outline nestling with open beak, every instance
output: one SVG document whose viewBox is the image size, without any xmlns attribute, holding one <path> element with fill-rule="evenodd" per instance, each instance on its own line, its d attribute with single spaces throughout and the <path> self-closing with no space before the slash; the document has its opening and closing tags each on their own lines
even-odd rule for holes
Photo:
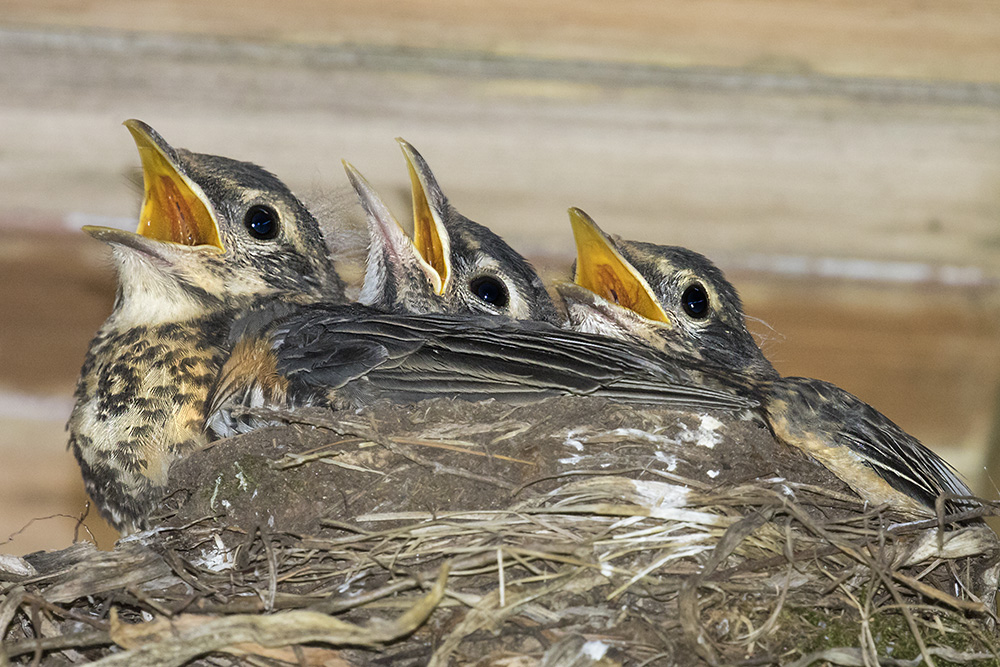
<svg viewBox="0 0 1000 667">
<path fill-rule="evenodd" d="M 706 257 L 682 248 L 630 241 L 608 236 L 580 209 L 569 209 L 578 252 L 574 282 L 560 287 L 573 328 L 635 341 L 698 361 L 705 367 L 726 370 L 743 385 L 743 394 L 760 401 L 759 415 L 779 440 L 808 454 L 829 469 L 868 502 L 919 515 L 934 511 L 940 497 L 971 496 L 971 491 L 947 463 L 875 409 L 849 393 L 829 383 L 807 378 L 781 377 L 764 356 L 746 327 L 742 305 L 735 289 Z M 943 506 L 949 513 L 974 508 L 973 502 L 947 499 Z"/>
<path fill-rule="evenodd" d="M 367 214 L 371 238 L 367 271 L 359 302 L 389 312 L 429 313 L 434 312 L 494 315 L 523 320 L 560 321 L 556 309 L 540 278 L 530 263 L 492 231 L 460 214 L 451 206 L 426 162 L 417 150 L 404 140 L 397 138 L 407 162 L 411 183 L 415 235 L 411 240 L 365 178 L 346 161 L 345 168 Z"/>
<path fill-rule="evenodd" d="M 84 227 L 85 232 L 110 245 L 120 279 L 113 311 L 90 345 L 76 390 L 76 403 L 69 421 L 70 446 L 80 464 L 88 493 L 112 525 L 128 533 L 142 527 L 145 515 L 158 500 L 172 460 L 206 444 L 204 403 L 228 352 L 225 347 L 231 321 L 239 312 L 269 300 L 290 304 L 343 299 L 343 287 L 328 256 L 328 251 L 315 219 L 279 179 L 254 164 L 173 148 L 145 123 L 131 119 L 125 123 L 138 147 L 143 169 L 144 199 L 136 233 L 101 227 Z"/>
<path fill-rule="evenodd" d="M 269 424 L 261 409 L 293 410 L 304 406 L 357 407 L 383 398 L 399 403 L 438 398 L 526 403 L 563 395 L 596 396 L 631 403 L 651 403 L 685 409 L 741 410 L 756 406 L 754 399 L 738 395 L 729 377 L 638 344 L 568 331 L 554 325 L 555 309 L 532 267 L 493 233 L 453 212 L 418 152 L 401 141 L 411 171 L 417 241 L 411 241 L 367 181 L 349 163 L 344 165 L 370 220 L 371 248 L 361 303 L 339 306 L 316 304 L 291 313 L 251 311 L 233 326 L 233 356 L 223 369 L 210 397 L 210 430 L 221 438 Z M 506 298 L 502 304 L 483 298 L 472 290 L 484 276 L 500 282 Z M 245 369 L 262 369 L 256 376 Z"/>
</svg>

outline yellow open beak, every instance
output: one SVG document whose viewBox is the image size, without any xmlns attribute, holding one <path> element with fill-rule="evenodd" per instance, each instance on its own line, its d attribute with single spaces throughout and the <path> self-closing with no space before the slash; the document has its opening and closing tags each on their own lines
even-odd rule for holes
<svg viewBox="0 0 1000 667">
<path fill-rule="evenodd" d="M 574 277 L 575 283 L 590 290 L 605 299 L 621 305 L 648 319 L 669 324 L 670 320 L 649 284 L 618 251 L 611 240 L 584 211 L 574 207 L 568 210 L 577 248 L 576 271 Z"/>
<path fill-rule="evenodd" d="M 450 243 L 448 234 L 428 198 L 428 191 L 434 178 L 427 164 L 413 146 L 401 138 L 397 138 L 407 162 L 410 177 L 413 204 L 414 226 L 413 243 L 424 260 L 438 273 L 440 280 L 436 284 L 440 285 L 438 295 L 442 294 L 447 287 L 450 274 Z"/>
<path fill-rule="evenodd" d="M 224 252 L 217 221 L 207 197 L 201 188 L 179 170 L 171 148 L 152 128 L 140 121 L 132 119 L 124 123 L 135 140 L 142 164 L 144 185 L 144 197 L 137 234 L 150 239 L 188 246 L 202 247 L 219 252 Z"/>
<path fill-rule="evenodd" d="M 342 160 L 347 175 L 358 196 L 367 215 L 370 233 L 373 233 L 372 242 L 390 250 L 400 263 L 404 263 L 406 258 L 412 258 L 423 271 L 430 282 L 434 293 L 440 295 L 443 291 L 439 272 L 426 262 L 412 241 L 393 216 L 391 212 L 365 177 L 351 164 L 346 160 Z"/>
</svg>

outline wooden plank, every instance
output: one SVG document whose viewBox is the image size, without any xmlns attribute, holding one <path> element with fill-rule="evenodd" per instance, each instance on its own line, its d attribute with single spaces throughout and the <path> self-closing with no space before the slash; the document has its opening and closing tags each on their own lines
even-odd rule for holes
<svg viewBox="0 0 1000 667">
<path fill-rule="evenodd" d="M 4 414 L 0 419 L 0 428 L 5 436 L 0 441 L 0 454 L 5 462 L 0 471 L 0 552 L 21 555 L 43 549 L 65 548 L 76 539 L 89 539 L 91 535 L 101 548 L 110 549 L 118 534 L 106 524 L 93 507 L 88 510 L 88 501 L 78 467 L 72 455 L 66 451 L 63 424 L 55 419 L 19 418 Z M 86 515 L 82 525 L 78 519 Z"/>
<path fill-rule="evenodd" d="M 834 76 L 894 77 L 994 83 L 1000 81 L 1000 5 L 992 0 L 951 0 L 947 2 L 830 0 L 633 0 L 624 3 L 586 0 L 541 3 L 525 0 L 498 2 L 387 0 L 375 3 L 317 0 L 275 3 L 264 0 L 156 2 L 152 0 L 100 0 L 78 3 L 7 0 L 1 20 L 6 25 L 168 32 L 227 37 L 249 41 L 371 45 L 377 47 L 483 52 L 504 56 L 729 68 L 774 72 L 817 73 Z"/>
<path fill-rule="evenodd" d="M 114 296 L 114 276 L 110 260 L 104 249 L 80 234 L 61 232 L 29 232 L 22 230 L 7 230 L 2 236 L 2 254 L 0 258 L 0 284 L 17 285 L 17 289 L 4 290 L 0 298 L 0 308 L 4 321 L 0 334 L 0 390 L 13 385 L 17 391 L 41 395 L 64 395 L 68 401 L 75 385 L 75 375 L 81 365 L 90 339 L 110 312 Z"/>
<path fill-rule="evenodd" d="M 423 151 L 454 203 L 468 215 L 492 226 L 528 252 L 570 252 L 565 207 L 581 205 L 612 232 L 693 247 L 711 255 L 844 257 L 974 267 L 986 278 L 1000 276 L 1000 198 L 1000 106 L 924 99 L 870 96 L 847 88 L 792 90 L 768 87 L 766 79 L 748 77 L 736 88 L 694 80 L 628 85 L 490 74 L 387 70 L 334 60 L 315 63 L 299 50 L 245 52 L 237 45 L 212 51 L 210 60 L 193 42 L 149 42 L 83 37 L 68 40 L 41 34 L 0 42 L 1 82 L 8 95 L 0 105 L 0 182 L 9 215 L 58 217 L 74 212 L 129 218 L 136 209 L 136 192 L 126 176 L 137 169 L 133 147 L 118 122 L 133 115 L 148 121 L 179 146 L 252 160 L 271 168 L 299 191 L 325 194 L 344 186 L 340 157 L 349 157 L 381 190 L 400 191 L 407 185 L 393 136 L 404 136 Z"/>
<path fill-rule="evenodd" d="M 867 283 L 853 281 L 788 279 L 737 273 L 730 276 L 741 289 L 752 321 L 749 326 L 762 343 L 762 348 L 782 374 L 814 377 L 833 382 L 864 399 L 951 461 L 987 494 L 995 490 L 982 478 L 983 452 L 993 426 L 995 404 L 1000 383 L 1000 315 L 994 306 L 994 290 Z"/>
</svg>

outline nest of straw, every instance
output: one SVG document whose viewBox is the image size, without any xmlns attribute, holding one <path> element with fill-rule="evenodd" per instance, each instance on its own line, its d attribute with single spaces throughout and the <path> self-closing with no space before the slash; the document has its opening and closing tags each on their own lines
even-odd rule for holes
<svg viewBox="0 0 1000 667">
<path fill-rule="evenodd" d="M 863 505 L 821 466 L 778 445 L 759 424 L 734 417 L 631 408 L 595 400 L 564 398 L 521 407 L 435 400 L 410 408 L 378 405 L 357 413 L 305 412 L 270 417 L 285 424 L 217 443 L 173 468 L 171 494 L 155 529 L 123 540 L 109 553 L 82 542 L 62 551 L 0 559 L 2 664 L 111 664 L 480 665 L 913 664 L 995 664 L 1000 646 L 993 624 L 1000 557 L 996 535 L 980 521 L 912 520 Z"/>
</svg>

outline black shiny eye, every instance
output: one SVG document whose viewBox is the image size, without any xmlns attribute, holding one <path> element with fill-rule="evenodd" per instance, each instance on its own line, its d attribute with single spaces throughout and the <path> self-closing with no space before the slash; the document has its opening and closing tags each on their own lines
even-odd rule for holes
<svg viewBox="0 0 1000 667">
<path fill-rule="evenodd" d="M 477 297 L 486 303 L 498 308 L 506 306 L 508 302 L 508 293 L 504 284 L 499 280 L 492 276 L 481 276 L 470 281 L 470 289 Z"/>
<path fill-rule="evenodd" d="M 685 311 L 690 317 L 698 319 L 706 317 L 709 312 L 709 298 L 706 290 L 700 283 L 694 283 L 686 288 L 682 296 L 682 304 Z"/>
<path fill-rule="evenodd" d="M 244 219 L 244 223 L 251 236 L 257 239 L 264 240 L 270 240 L 277 236 L 279 229 L 279 221 L 277 212 L 271 208 L 266 206 L 257 205 L 250 208 L 247 212 Z"/>
</svg>

